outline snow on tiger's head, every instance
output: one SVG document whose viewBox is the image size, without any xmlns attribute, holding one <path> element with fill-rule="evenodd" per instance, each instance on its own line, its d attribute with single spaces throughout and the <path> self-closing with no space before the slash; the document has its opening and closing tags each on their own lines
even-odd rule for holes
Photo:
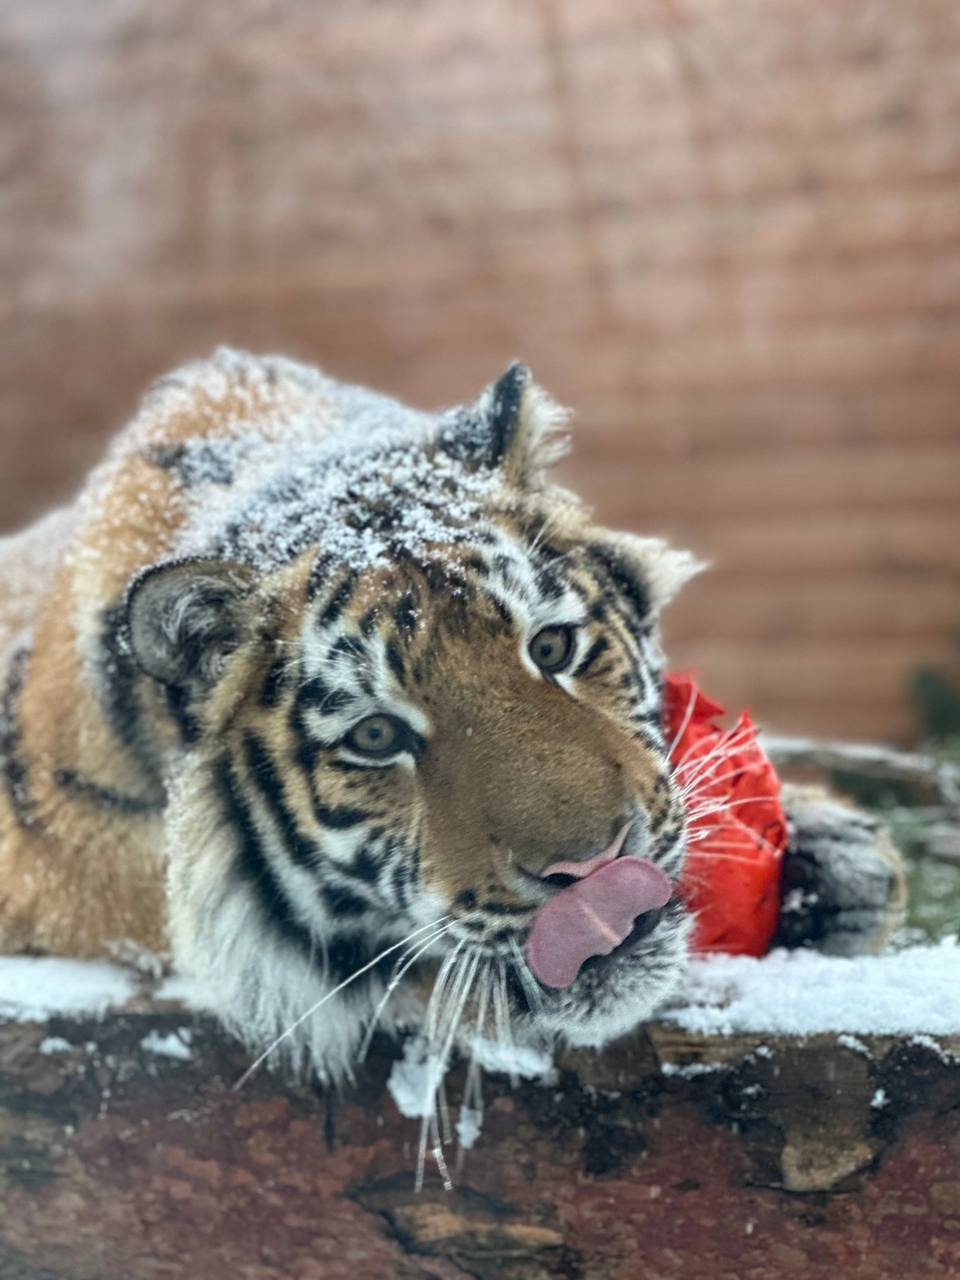
<svg viewBox="0 0 960 1280">
<path fill-rule="evenodd" d="M 243 1035 L 261 1038 L 295 1012 L 318 964 L 326 982 L 345 979 L 393 942 L 423 928 L 424 963 L 458 949 L 503 974 L 504 998 L 517 1025 L 579 1043 L 601 1043 L 646 1017 L 677 981 L 687 926 L 676 898 L 632 923 L 608 955 L 575 957 L 573 978 L 553 986 L 527 964 L 530 926 L 543 906 L 605 852 L 645 860 L 675 882 L 683 856 L 684 818 L 661 736 L 659 610 L 697 566 L 662 543 L 600 529 L 577 500 L 546 480 L 563 415 L 515 364 L 473 404 L 435 415 L 417 413 L 360 389 L 338 387 L 340 427 L 316 439 L 300 418 L 284 433 L 242 420 L 226 439 L 189 438 L 161 462 L 182 476 L 191 508 L 175 559 L 139 574 L 127 596 L 127 641 L 140 667 L 168 690 L 186 742 L 175 774 L 169 836 L 171 923 L 180 959 L 209 974 Z M 360 1016 L 338 1023 L 344 1055 L 383 989 L 392 963 L 384 960 L 345 993 Z"/>
</svg>

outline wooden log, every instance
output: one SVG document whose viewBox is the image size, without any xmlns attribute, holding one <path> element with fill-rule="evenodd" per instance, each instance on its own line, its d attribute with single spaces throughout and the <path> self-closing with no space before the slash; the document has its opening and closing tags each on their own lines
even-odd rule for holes
<svg viewBox="0 0 960 1280">
<path fill-rule="evenodd" d="M 818 741 L 765 734 L 764 745 L 773 761 L 782 766 L 798 766 L 845 771 L 865 777 L 902 781 L 932 788 L 938 795 L 944 806 L 952 809 L 960 807 L 960 767 L 951 761 L 919 753 L 900 751 L 882 744 Z"/>
<path fill-rule="evenodd" d="M 422 1194 L 413 1191 L 417 1123 L 401 1116 L 384 1088 L 395 1048 L 381 1041 L 355 1087 L 327 1093 L 262 1074 L 236 1093 L 245 1055 L 206 1020 L 168 1004 L 146 1003 L 99 1021 L 59 1016 L 46 1023 L 0 1023 L 0 1276 L 5 1280 L 149 1280 L 185 1276 L 213 1280 L 550 1280 L 636 1280 L 637 1276 L 740 1280 L 838 1275 L 864 1280 L 957 1274 L 960 1258 L 960 1039 L 815 1036 L 805 1040 L 746 1035 L 706 1039 L 656 1024 L 599 1056 L 586 1050 L 566 1055 L 551 1086 L 487 1078 L 485 1127 L 449 1194 L 430 1176 Z M 463 1077 L 454 1069 L 449 1094 L 455 1103 Z"/>
</svg>

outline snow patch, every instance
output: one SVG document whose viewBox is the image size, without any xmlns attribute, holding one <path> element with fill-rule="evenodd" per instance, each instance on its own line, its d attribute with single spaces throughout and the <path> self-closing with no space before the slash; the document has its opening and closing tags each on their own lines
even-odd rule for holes
<svg viewBox="0 0 960 1280">
<path fill-rule="evenodd" d="M 209 1008 L 209 998 L 200 982 L 185 975 L 170 974 L 157 989 L 154 996 L 155 1000 L 174 1002 L 192 1010 Z"/>
<path fill-rule="evenodd" d="M 463 1106 L 460 1111 L 456 1126 L 457 1135 L 460 1147 L 467 1150 L 472 1148 L 481 1135 L 482 1123 L 482 1113 L 479 1109 Z"/>
<path fill-rule="evenodd" d="M 914 947 L 884 955 L 856 957 L 828 957 L 812 951 L 776 951 L 761 959 L 720 955 L 697 958 L 691 962 L 682 1004 L 665 1010 L 663 1019 L 697 1034 L 728 1034 L 758 1032 L 787 1035 L 808 1035 L 832 1031 L 846 1033 L 851 1048 L 856 1034 L 896 1035 L 923 1032 L 913 1040 L 928 1040 L 931 1035 L 960 1035 L 960 946 L 956 937 L 947 937 L 934 946 Z M 928 1043 L 941 1052 L 934 1040 Z"/>
<path fill-rule="evenodd" d="M 181 1061 L 192 1061 L 192 1034 L 189 1028 L 181 1027 L 176 1031 L 164 1035 L 156 1031 L 152 1031 L 140 1041 L 140 1047 L 145 1051 L 160 1056 Z"/>
<path fill-rule="evenodd" d="M 485 1071 L 538 1081 L 542 1083 L 553 1083 L 556 1074 L 552 1059 L 548 1051 L 521 1044 L 509 1044 L 478 1038 L 475 1043 L 475 1055 L 478 1065 Z"/>
<path fill-rule="evenodd" d="M 409 1118 L 418 1118 L 433 1111 L 434 1105 L 433 1091 L 428 1086 L 432 1070 L 432 1062 L 424 1042 L 415 1036 L 404 1043 L 402 1058 L 393 1064 L 387 1087 L 401 1114 Z"/>
<path fill-rule="evenodd" d="M 133 975 L 108 963 L 49 957 L 0 956 L 0 1017 L 16 1021 L 45 1021 L 52 1015 L 101 1015 L 111 1008 L 124 1005 L 136 991 L 136 981 Z"/>
<path fill-rule="evenodd" d="M 38 1052 L 43 1055 L 52 1055 L 71 1051 L 74 1047 L 71 1042 L 62 1037 L 54 1036 L 48 1036 L 42 1040 L 38 1046 Z"/>
<path fill-rule="evenodd" d="M 684 1064 L 669 1062 L 663 1062 L 660 1069 L 663 1075 L 669 1077 L 679 1077 L 685 1079 L 690 1079 L 707 1075 L 724 1070 L 725 1064 L 718 1063 L 693 1062 Z"/>
<path fill-rule="evenodd" d="M 837 1043 L 842 1047 L 846 1048 L 852 1052 L 858 1053 L 868 1057 L 872 1057 L 869 1047 L 861 1040 L 855 1036 L 847 1034 L 842 1034 L 837 1037 Z"/>
<path fill-rule="evenodd" d="M 388 1089 L 402 1115 L 412 1118 L 432 1113 L 436 1103 L 432 1083 L 436 1077 L 436 1060 L 421 1037 L 410 1037 L 403 1046 L 403 1056 L 394 1063 L 388 1082 Z M 484 1039 L 477 1039 L 475 1043 L 475 1061 L 482 1070 L 541 1082 L 546 1084 L 555 1082 L 556 1074 L 552 1059 L 546 1052 L 527 1046 L 507 1046 Z M 472 1133 L 474 1124 L 479 1124 L 479 1112 L 476 1119 L 471 1119 L 472 1109 L 464 1106 L 460 1114 L 468 1134 Z"/>
<path fill-rule="evenodd" d="M 910 1039 L 909 1044 L 925 1048 L 931 1051 L 945 1064 L 950 1064 L 958 1060 L 954 1055 L 942 1047 L 932 1036 L 925 1034 L 913 1034 Z"/>
</svg>

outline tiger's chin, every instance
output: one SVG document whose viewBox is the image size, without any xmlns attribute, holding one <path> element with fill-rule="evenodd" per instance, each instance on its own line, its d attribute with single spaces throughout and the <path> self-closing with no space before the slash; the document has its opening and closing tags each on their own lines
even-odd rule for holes
<svg viewBox="0 0 960 1280">
<path fill-rule="evenodd" d="M 572 985 L 560 991 L 542 987 L 542 1004 L 517 1021 L 523 1035 L 535 1042 L 552 1042 L 562 1046 L 600 1048 L 627 1034 L 656 1014 L 678 992 L 685 972 L 692 919 L 675 897 L 662 910 L 650 912 L 638 919 L 628 937 L 610 954 L 587 959 Z"/>
</svg>

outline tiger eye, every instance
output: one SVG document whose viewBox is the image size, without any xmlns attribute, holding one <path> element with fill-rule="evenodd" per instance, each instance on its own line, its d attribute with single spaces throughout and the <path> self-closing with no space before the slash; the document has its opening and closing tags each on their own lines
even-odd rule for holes
<svg viewBox="0 0 960 1280">
<path fill-rule="evenodd" d="M 530 641 L 528 650 L 532 660 L 542 671 L 552 674 L 562 671 L 569 665 L 574 653 L 574 632 L 572 627 L 547 627 L 538 632 Z"/>
<path fill-rule="evenodd" d="M 361 754 L 375 757 L 388 755 L 400 749 L 402 736 L 398 722 L 388 715 L 376 714 L 364 719 L 354 726 L 344 740 L 347 746 Z"/>
</svg>

